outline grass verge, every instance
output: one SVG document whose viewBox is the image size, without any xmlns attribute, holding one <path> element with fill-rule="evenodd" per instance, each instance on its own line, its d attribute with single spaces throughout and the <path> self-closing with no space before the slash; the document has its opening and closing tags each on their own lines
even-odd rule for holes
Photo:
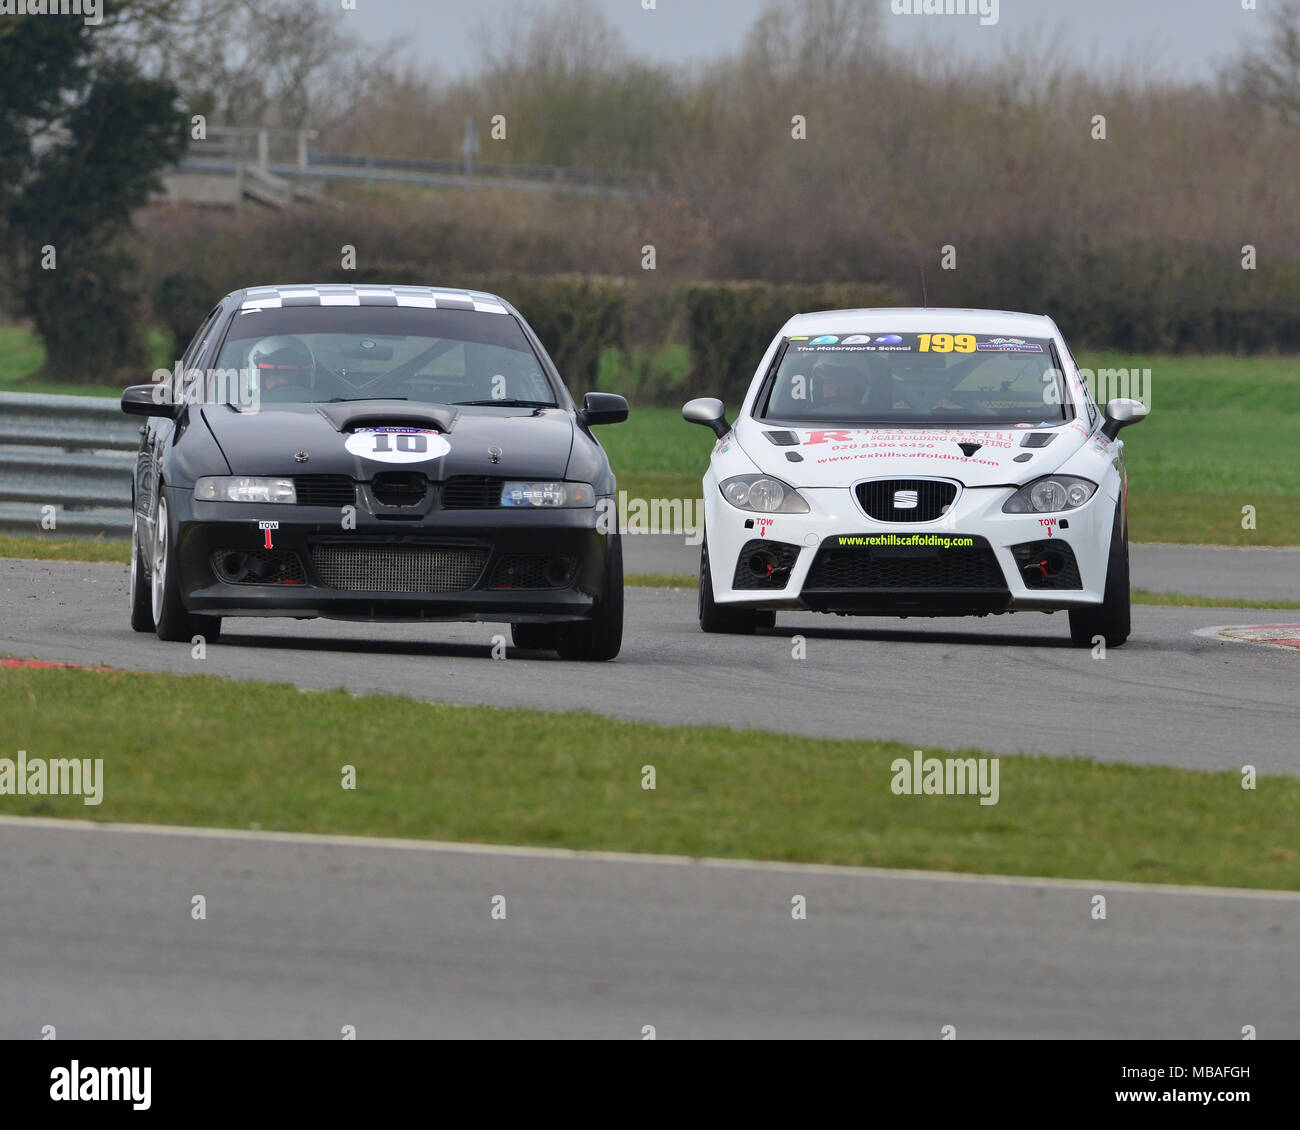
<svg viewBox="0 0 1300 1130">
<path fill-rule="evenodd" d="M 0 558 L 37 559 L 49 560 L 128 563 L 130 559 L 130 544 L 128 540 L 79 539 L 60 539 L 37 536 L 24 537 L 0 535 Z"/>
<path fill-rule="evenodd" d="M 1142 605 L 1277 610 L 1300 609 L 1300 603 L 1293 600 L 1268 600 L 1212 597 L 1179 593 L 1156 592 L 1142 589 L 1134 589 L 1131 593 L 1131 602 Z"/>
<path fill-rule="evenodd" d="M 0 812 L 109 821 L 267 829 L 1005 874 L 1300 889 L 1300 780 L 1267 777 L 1247 792 L 1235 772 L 1210 773 L 1040 757 L 1001 757 L 999 804 L 982 807 L 974 796 L 895 796 L 891 761 L 912 756 L 912 747 L 897 743 L 814 739 L 707 727 L 673 727 L 618 721 L 591 715 L 433 705 L 395 697 L 356 697 L 342 691 L 305 694 L 289 686 L 183 676 L 15 668 L 0 671 L 0 715 L 5 721 L 5 756 L 104 758 L 103 803 L 90 808 L 77 797 L 0 796 Z M 356 790 L 341 788 L 343 766 L 356 766 Z M 645 765 L 655 766 L 657 788 L 641 788 Z"/>
<path fill-rule="evenodd" d="M 664 589 L 685 589 L 696 590 L 699 580 L 698 576 L 689 574 L 665 573 L 663 574 L 635 574 L 625 575 L 624 581 L 626 586 L 633 587 Z"/>
</svg>

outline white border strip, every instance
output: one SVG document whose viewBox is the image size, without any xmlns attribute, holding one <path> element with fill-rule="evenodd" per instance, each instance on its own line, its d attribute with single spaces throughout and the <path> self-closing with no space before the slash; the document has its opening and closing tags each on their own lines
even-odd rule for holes
<svg viewBox="0 0 1300 1130">
<path fill-rule="evenodd" d="M 183 837 L 307 845 L 575 861 L 703 867 L 934 882 L 1098 890 L 1103 889 L 1172 894 L 1300 901 L 1300 891 L 1173 885 L 1119 881 L 995 875 L 786 862 L 500 845 L 324 834 L 123 823 L 0 815 L 0 827 L 32 827 L 70 831 L 92 831 L 165 837 Z"/>
</svg>

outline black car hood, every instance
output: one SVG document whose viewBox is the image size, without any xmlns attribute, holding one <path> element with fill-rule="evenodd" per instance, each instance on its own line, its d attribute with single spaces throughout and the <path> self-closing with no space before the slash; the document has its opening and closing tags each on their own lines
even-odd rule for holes
<svg viewBox="0 0 1300 1130">
<path fill-rule="evenodd" d="M 421 471 L 436 482 L 458 474 L 545 480 L 564 479 L 575 434 L 571 415 L 563 409 L 449 407 L 389 402 L 354 402 L 345 404 L 265 405 L 257 413 L 239 412 L 226 405 L 204 405 L 202 414 L 234 474 L 253 476 L 275 475 L 342 474 L 364 482 L 379 472 L 395 470 Z M 344 445 L 358 428 L 428 428 L 450 447 L 445 453 L 421 462 L 391 463 L 353 454 Z M 306 461 L 298 461 L 298 453 L 307 453 Z"/>
</svg>

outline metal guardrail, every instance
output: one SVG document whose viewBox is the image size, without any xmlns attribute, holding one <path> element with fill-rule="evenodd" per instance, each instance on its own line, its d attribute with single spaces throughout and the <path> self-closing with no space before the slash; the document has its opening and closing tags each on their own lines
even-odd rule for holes
<svg viewBox="0 0 1300 1130">
<path fill-rule="evenodd" d="M 131 529 L 131 473 L 139 440 L 140 421 L 123 415 L 115 398 L 0 393 L 0 532 L 23 535 L 127 537 Z M 49 528 L 50 506 L 53 510 L 53 529 Z"/>
<path fill-rule="evenodd" d="M 656 172 L 622 171 L 527 164 L 481 163 L 466 157 L 460 160 L 321 153 L 308 147 L 317 136 L 314 131 L 210 126 L 205 138 L 192 142 L 180 163 L 163 178 L 173 199 L 212 204 L 242 204 L 245 197 L 273 208 L 287 207 L 297 198 L 321 200 L 324 182 L 398 183 L 433 188 L 449 187 L 514 190 L 620 198 L 654 196 L 670 187 L 668 180 Z"/>
<path fill-rule="evenodd" d="M 287 203 L 292 199 L 294 187 L 318 181 L 339 181 L 404 184 L 426 187 L 501 189 L 619 198 L 649 195 L 654 189 L 620 185 L 617 181 L 591 182 L 569 177 L 570 169 L 551 169 L 546 177 L 521 177 L 512 168 L 509 175 L 491 175 L 492 169 L 510 169 L 506 166 L 476 166 L 472 175 L 467 175 L 456 162 L 413 162 L 409 165 L 390 159 L 349 158 L 347 162 L 328 156 L 313 160 L 305 171 L 294 165 L 271 163 L 265 168 L 219 159 L 187 157 L 178 164 L 176 171 L 181 174 L 242 179 L 257 173 L 284 181 L 283 201 L 270 201 L 278 205 Z"/>
<path fill-rule="evenodd" d="M 469 173 L 463 161 L 439 159 L 386 157 L 328 154 L 313 151 L 308 154 L 308 171 L 319 168 L 359 168 L 370 170 L 439 173 L 463 177 L 497 180 L 544 182 L 554 187 L 584 187 L 610 189 L 656 191 L 661 187 L 661 179 L 657 173 L 625 172 L 558 166 L 474 162 Z"/>
<path fill-rule="evenodd" d="M 344 177 L 347 169 L 362 169 L 379 179 L 409 179 L 418 183 L 429 178 L 384 177 L 384 174 L 408 174 L 423 173 L 455 176 L 461 181 L 507 181 L 577 190 L 581 188 L 655 192 L 666 186 L 666 180 L 656 172 L 624 171 L 562 166 L 480 162 L 465 153 L 458 159 L 395 157 L 323 153 L 308 147 L 319 137 L 315 130 L 260 127 L 239 127 L 208 125 L 205 137 L 191 142 L 181 166 L 197 169 L 247 167 L 284 176 Z M 470 154 L 476 156 L 480 148 L 475 144 Z M 447 183 L 440 176 L 431 183 Z M 466 128 L 473 133 L 472 117 Z"/>
</svg>

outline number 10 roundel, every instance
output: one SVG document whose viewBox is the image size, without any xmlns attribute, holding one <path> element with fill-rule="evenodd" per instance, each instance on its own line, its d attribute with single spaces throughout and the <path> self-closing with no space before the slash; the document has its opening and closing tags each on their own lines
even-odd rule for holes
<svg viewBox="0 0 1300 1130">
<path fill-rule="evenodd" d="M 450 449 L 449 443 L 436 431 L 424 429 L 390 428 L 358 429 L 344 441 L 346 450 L 359 457 L 380 462 L 402 464 L 430 461 L 446 454 Z"/>
</svg>

